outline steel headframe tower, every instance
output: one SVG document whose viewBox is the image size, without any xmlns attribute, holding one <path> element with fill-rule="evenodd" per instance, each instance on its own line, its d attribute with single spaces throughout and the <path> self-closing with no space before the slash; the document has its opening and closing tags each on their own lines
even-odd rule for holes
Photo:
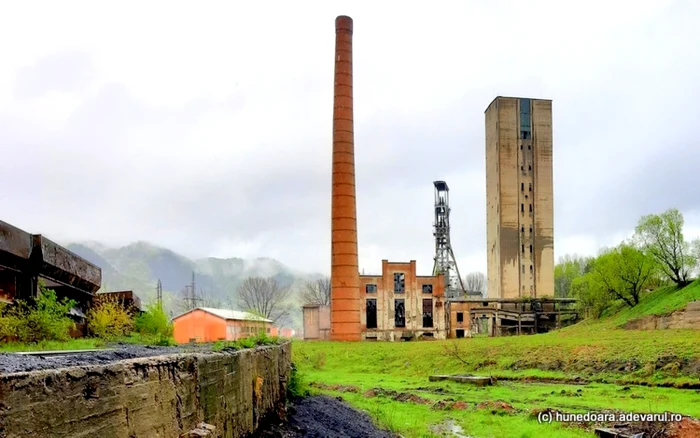
<svg viewBox="0 0 700 438">
<path fill-rule="evenodd" d="M 434 181 L 435 193 L 435 204 L 434 208 L 435 214 L 434 230 L 435 244 L 435 251 L 433 275 L 444 274 L 445 282 L 445 296 L 448 298 L 455 298 L 466 294 L 460 273 L 459 272 L 450 240 L 450 230 L 449 217 L 450 213 L 449 200 L 449 189 L 446 181 Z"/>
</svg>

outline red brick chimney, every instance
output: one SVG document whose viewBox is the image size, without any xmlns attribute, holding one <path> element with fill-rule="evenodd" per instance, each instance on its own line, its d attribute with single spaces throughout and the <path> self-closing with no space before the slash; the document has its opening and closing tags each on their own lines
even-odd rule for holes
<svg viewBox="0 0 700 438">
<path fill-rule="evenodd" d="M 351 18 L 346 16 L 338 16 L 335 21 L 336 33 L 333 130 L 332 199 L 332 243 L 331 278 L 331 340 L 346 341 L 361 341 L 360 303 L 355 184 L 352 70 L 352 44 L 353 22 Z"/>
</svg>

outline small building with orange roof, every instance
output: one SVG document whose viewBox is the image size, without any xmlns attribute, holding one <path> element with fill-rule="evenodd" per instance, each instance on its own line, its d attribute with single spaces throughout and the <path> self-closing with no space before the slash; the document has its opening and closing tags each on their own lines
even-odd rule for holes
<svg viewBox="0 0 700 438">
<path fill-rule="evenodd" d="M 232 341 L 262 333 L 271 335 L 272 321 L 249 312 L 245 312 L 233 310 L 203 307 L 197 307 L 178 316 L 173 319 L 175 341 L 179 343 L 200 342 L 211 342 L 221 340 Z"/>
</svg>

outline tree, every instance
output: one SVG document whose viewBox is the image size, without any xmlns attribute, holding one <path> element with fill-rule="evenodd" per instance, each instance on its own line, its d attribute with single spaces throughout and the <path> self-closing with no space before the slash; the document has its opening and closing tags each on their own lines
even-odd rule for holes
<svg viewBox="0 0 700 438">
<path fill-rule="evenodd" d="M 639 303 L 640 294 L 646 287 L 655 272 L 656 265 L 653 259 L 630 243 L 622 243 L 617 247 L 604 253 L 594 262 L 592 267 L 593 281 L 598 283 L 598 287 L 625 302 L 628 306 L 633 307 Z"/>
<path fill-rule="evenodd" d="M 483 293 L 485 289 L 486 282 L 484 273 L 479 272 L 473 272 L 466 275 L 464 283 L 464 287 L 469 291 L 475 291 Z"/>
<path fill-rule="evenodd" d="M 681 213 L 676 209 L 670 209 L 658 215 L 653 214 L 642 216 L 635 230 L 635 237 L 643 249 L 653 257 L 661 271 L 678 286 L 682 287 L 690 283 L 690 276 L 697 266 L 699 253 L 693 251 L 693 247 L 699 244 L 695 242 L 689 243 L 685 241 L 682 230 L 684 223 L 684 219 Z"/>
<path fill-rule="evenodd" d="M 284 302 L 291 296 L 291 288 L 288 286 L 283 286 L 275 279 L 271 277 L 266 278 L 260 277 L 249 277 L 239 286 L 237 292 L 239 305 L 243 308 L 264 316 L 276 323 L 287 319 L 289 311 Z"/>
<path fill-rule="evenodd" d="M 591 272 L 577 278 L 573 279 L 570 289 L 570 296 L 578 298 L 578 306 L 583 310 L 585 317 L 600 318 L 613 302 L 613 297 L 605 287 L 599 282 Z"/>
<path fill-rule="evenodd" d="M 302 288 L 301 297 L 303 304 L 307 304 L 330 305 L 330 297 L 331 285 L 329 277 L 322 277 L 317 279 L 306 281 Z"/>
<path fill-rule="evenodd" d="M 590 271 L 591 264 L 594 259 L 593 257 L 583 257 L 576 254 L 572 255 L 567 254 L 560 258 L 555 267 L 554 276 L 555 297 L 570 297 L 572 284 L 575 279 L 581 277 L 585 274 Z"/>
</svg>

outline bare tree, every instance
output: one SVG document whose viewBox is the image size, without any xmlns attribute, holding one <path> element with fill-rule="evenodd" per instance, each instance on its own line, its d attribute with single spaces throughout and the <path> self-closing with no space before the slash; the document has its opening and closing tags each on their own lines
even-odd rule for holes
<svg viewBox="0 0 700 438">
<path fill-rule="evenodd" d="M 323 277 L 315 280 L 310 280 L 305 283 L 302 288 L 301 297 L 303 304 L 307 304 L 330 305 L 330 297 L 331 285 L 329 277 Z"/>
<path fill-rule="evenodd" d="M 286 319 L 288 312 L 285 303 L 291 294 L 291 288 L 288 286 L 283 286 L 275 279 L 271 277 L 266 278 L 260 277 L 249 277 L 239 286 L 237 292 L 239 305 L 246 310 L 250 310 L 262 315 L 276 323 Z"/>
<path fill-rule="evenodd" d="M 473 272 L 466 275 L 464 283 L 465 287 L 468 291 L 475 291 L 483 293 L 485 289 L 485 283 L 486 283 L 484 274 L 480 272 Z"/>
</svg>

